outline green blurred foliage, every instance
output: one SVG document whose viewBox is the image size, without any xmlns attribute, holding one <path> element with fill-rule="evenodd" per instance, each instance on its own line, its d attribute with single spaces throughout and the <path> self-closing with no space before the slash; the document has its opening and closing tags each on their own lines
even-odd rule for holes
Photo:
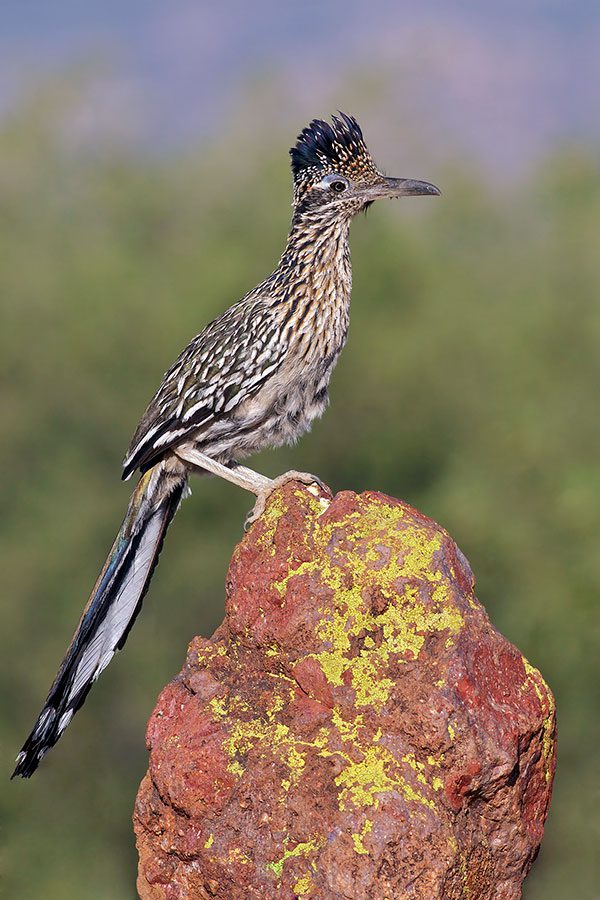
<svg viewBox="0 0 600 900">
<path fill-rule="evenodd" d="M 591 151 L 557 154 L 525 182 L 491 188 L 471 170 L 408 172 L 441 183 L 444 198 L 380 205 L 353 225 L 354 292 L 350 341 L 335 374 L 328 414 L 298 446 L 263 455 L 253 464 L 270 475 L 292 467 L 319 473 L 335 490 L 375 488 L 405 498 L 445 525 L 470 559 L 492 621 L 541 669 L 557 696 L 560 736 L 558 775 L 543 850 L 525 889 L 528 900 L 598 897 L 600 678 L 598 595 L 600 580 L 600 423 L 598 415 L 600 322 L 600 168 Z M 63 121 L 62 96 L 18 110 L 0 126 L 0 368 L 2 379 L 2 505 L 0 561 L 3 577 L 1 770 L 8 777 L 15 753 L 29 731 L 123 513 L 131 486 L 119 483 L 121 457 L 145 404 L 178 351 L 204 324 L 268 273 L 282 248 L 289 216 L 289 177 L 284 157 L 289 136 L 272 133 L 268 146 L 245 133 L 160 161 L 112 143 L 77 144 Z M 177 515 L 144 609 L 124 652 L 113 662 L 60 743 L 31 782 L 6 782 L 0 798 L 3 849 L 0 863 L 7 897 L 51 899 L 133 897 L 136 860 L 130 818 L 137 786 L 145 770 L 144 726 L 158 692 L 181 666 L 190 637 L 211 632 L 222 617 L 225 571 L 252 499 L 229 485 L 209 480 L 193 482 L 194 495 Z"/>
</svg>

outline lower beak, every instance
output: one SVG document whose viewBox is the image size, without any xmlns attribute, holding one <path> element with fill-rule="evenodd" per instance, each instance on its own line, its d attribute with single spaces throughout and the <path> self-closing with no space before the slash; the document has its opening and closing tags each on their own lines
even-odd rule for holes
<svg viewBox="0 0 600 900">
<path fill-rule="evenodd" d="M 425 181 L 397 178 L 389 178 L 385 177 L 379 183 L 369 186 L 366 190 L 372 200 L 378 199 L 393 198 L 407 196 L 439 196 L 442 192 L 434 185 Z"/>
</svg>

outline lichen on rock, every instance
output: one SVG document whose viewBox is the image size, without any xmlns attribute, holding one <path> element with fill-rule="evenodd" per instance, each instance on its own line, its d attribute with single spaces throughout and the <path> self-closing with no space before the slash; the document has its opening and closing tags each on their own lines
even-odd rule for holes
<svg viewBox="0 0 600 900">
<path fill-rule="evenodd" d="M 555 724 L 553 698 L 541 676 L 492 626 L 474 594 L 471 568 L 446 531 L 407 504 L 375 492 L 339 494 L 332 500 L 297 485 L 288 485 L 272 496 L 266 510 L 235 550 L 227 578 L 226 618 L 211 640 L 193 639 L 182 674 L 163 690 L 148 726 L 150 766 L 139 792 L 134 816 L 140 859 L 138 889 L 142 898 L 390 898 L 515 898 L 540 845 L 555 765 Z"/>
</svg>

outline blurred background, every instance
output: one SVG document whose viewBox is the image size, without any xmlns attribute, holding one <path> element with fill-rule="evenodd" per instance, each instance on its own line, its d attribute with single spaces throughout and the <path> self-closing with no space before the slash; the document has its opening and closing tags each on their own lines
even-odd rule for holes
<svg viewBox="0 0 600 900">
<path fill-rule="evenodd" d="M 319 473 L 335 490 L 375 488 L 406 499 L 446 526 L 468 557 L 492 620 L 544 674 L 557 698 L 560 735 L 558 774 L 542 852 L 525 886 L 526 900 L 590 900 L 599 896 L 600 784 L 600 671 L 598 599 L 600 580 L 600 358 L 600 7 L 591 0 L 505 0 L 501 3 L 383 0 L 282 4 L 272 0 L 227 3 L 108 0 L 101 4 L 24 2 L 4 5 L 0 18 L 0 365 L 2 384 L 0 561 L 2 580 L 0 773 L 5 780 L 36 715 L 124 512 L 131 485 L 119 482 L 122 456 L 145 405 L 178 352 L 203 325 L 270 272 L 283 246 L 290 213 L 289 147 L 307 120 L 342 109 L 358 116 L 376 159 L 390 174 L 429 179 L 443 188 L 441 200 L 380 204 L 353 225 L 354 291 L 350 340 L 334 377 L 328 414 L 298 446 L 257 457 L 252 464 L 269 475 L 294 467 Z M 222 618 L 225 570 L 252 498 L 228 484 L 198 481 L 173 526 L 144 609 L 126 646 L 91 693 L 87 704 L 31 782 L 4 782 L 0 796 L 2 885 L 8 898 L 120 900 L 135 897 L 136 858 L 130 819 L 136 790 L 147 764 L 143 730 L 160 688 L 179 670 L 192 635 L 209 635 Z"/>
</svg>

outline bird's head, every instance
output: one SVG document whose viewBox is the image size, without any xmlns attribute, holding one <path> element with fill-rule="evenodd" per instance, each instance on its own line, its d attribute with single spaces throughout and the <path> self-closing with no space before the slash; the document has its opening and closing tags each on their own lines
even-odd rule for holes
<svg viewBox="0 0 600 900">
<path fill-rule="evenodd" d="M 383 175 L 377 168 L 366 146 L 361 129 L 354 117 L 342 113 L 332 117 L 332 124 L 315 118 L 299 135 L 296 144 L 290 151 L 294 185 L 294 208 L 299 211 L 313 210 L 332 217 L 350 218 L 370 205 L 374 200 L 420 195 L 440 195 L 439 189 L 430 183 L 404 178 L 391 178 Z"/>
</svg>

